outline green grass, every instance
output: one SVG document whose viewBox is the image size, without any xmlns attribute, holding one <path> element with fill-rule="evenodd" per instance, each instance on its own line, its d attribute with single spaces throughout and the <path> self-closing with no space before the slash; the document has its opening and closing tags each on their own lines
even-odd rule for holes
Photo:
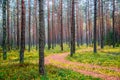
<svg viewBox="0 0 120 80">
<path fill-rule="evenodd" d="M 74 62 L 78 62 L 82 63 L 87 64 L 97 65 L 109 68 L 114 68 L 118 69 L 119 68 L 120 70 L 120 47 L 114 48 L 106 46 L 104 49 L 99 49 L 98 47 L 98 51 L 95 55 L 93 52 L 93 48 L 91 47 L 86 48 L 82 47 L 80 48 L 82 49 L 77 50 L 75 54 L 74 53 L 73 57 L 67 56 L 66 59 Z M 85 66 L 87 67 L 83 66 L 79 66 L 79 69 L 84 70 L 93 71 L 101 74 L 105 74 L 111 76 L 120 77 L 120 73 L 114 70 L 107 69 L 97 68 L 92 68 Z"/>
<path fill-rule="evenodd" d="M 109 67 L 113 67 L 120 68 L 120 47 L 116 48 L 113 48 L 115 49 L 108 47 L 104 47 L 106 48 L 102 50 L 98 50 L 98 52 L 99 53 L 95 54 L 91 51 L 90 52 L 91 48 L 88 48 L 82 49 L 77 52 L 72 56 L 74 57 L 67 56 L 67 59 L 71 61 L 79 62 L 84 63 L 93 64 L 103 66 Z"/>
<path fill-rule="evenodd" d="M 51 65 L 45 66 L 46 68 L 47 74 L 44 76 L 40 76 L 38 70 L 38 65 L 36 64 L 24 63 L 26 64 L 23 64 L 19 65 L 21 64 L 16 64 L 4 65 L 0 66 L 0 80 L 80 80 L 78 79 L 85 80 L 87 79 L 92 80 L 101 80 L 98 78 L 94 78 L 90 76 L 85 76 L 76 72 L 69 70 L 67 70 L 55 67 Z"/>
<path fill-rule="evenodd" d="M 12 50 L 7 53 L 7 60 L 2 60 L 2 53 L 0 53 L 0 59 L 1 57 L 0 64 L 0 80 L 80 80 L 78 79 L 83 80 L 101 80 L 98 78 L 94 78 L 90 76 L 86 76 L 82 74 L 75 72 L 71 70 L 64 69 L 55 67 L 56 66 L 49 65 L 45 66 L 46 71 L 46 75 L 44 76 L 40 76 L 38 70 L 38 59 L 39 59 L 38 55 L 38 51 L 34 50 L 36 49 L 34 48 L 33 47 L 29 53 L 28 50 L 25 50 L 24 58 L 25 62 L 24 64 L 19 64 L 19 51 L 17 50 Z M 64 45 L 64 51 L 61 51 L 59 46 L 58 45 L 54 48 L 56 49 L 47 50 L 49 49 L 45 48 L 45 56 L 51 55 L 52 54 L 56 54 L 64 52 L 68 52 L 69 51 L 69 47 L 66 45 Z"/>
<path fill-rule="evenodd" d="M 56 54 L 65 52 L 69 52 L 70 50 L 69 46 L 65 44 L 64 43 L 64 48 L 62 52 L 61 49 L 60 45 L 55 45 L 57 46 L 53 48 L 55 49 L 52 49 L 48 50 L 46 45 L 45 50 L 45 54 L 46 56 L 52 54 Z"/>
<path fill-rule="evenodd" d="M 48 50 L 46 46 L 45 48 L 45 56 L 48 56 L 53 54 L 57 54 L 65 52 L 68 52 L 69 50 L 69 46 L 65 44 L 64 45 L 64 49 L 62 52 L 60 46 L 59 45 L 55 45 L 57 46 L 53 49 Z M 27 48 L 28 48 L 27 46 L 24 54 L 24 59 L 30 61 L 28 60 L 33 60 L 34 58 L 34 60 L 39 58 L 39 54 L 38 49 L 37 51 L 35 47 L 32 47 L 30 52 L 29 53 Z M 18 61 L 19 59 L 19 52 L 20 54 L 19 50 L 13 50 L 15 49 L 12 50 L 7 52 L 7 59 L 11 61 L 11 60 L 14 61 Z M 2 50 L 0 47 L 0 57 L 1 61 L 2 59 L 3 54 L 2 56 Z"/>
<path fill-rule="evenodd" d="M 38 64 L 34 63 L 26 63 L 22 64 L 16 63 L 10 63 L 8 64 L 4 64 L 0 65 L 0 80 L 101 80 L 98 78 L 94 78 L 90 76 L 86 76 L 82 74 L 75 72 L 71 70 L 59 68 L 55 67 L 51 65 L 49 65 L 45 66 L 46 72 L 47 72 L 45 76 L 40 76 L 38 70 Z"/>
<path fill-rule="evenodd" d="M 45 76 L 40 76 L 38 72 L 38 63 L 39 55 L 35 48 L 32 48 L 30 52 L 27 51 L 29 50 L 25 50 L 25 58 L 24 56 L 25 63 L 23 64 L 19 64 L 19 51 L 17 50 L 12 50 L 7 53 L 7 60 L 2 60 L 2 54 L 0 51 L 0 80 L 99 80 L 98 78 L 94 78 L 90 76 L 86 76 L 82 74 L 75 72 L 71 70 L 64 69 L 58 68 L 54 66 L 50 65 L 44 67 L 46 67 L 46 72 L 47 72 Z M 120 52 L 119 48 L 114 48 L 114 49 L 110 47 L 106 47 L 103 49 L 98 51 L 98 53 L 96 54 L 93 53 L 93 48 L 91 47 L 86 48 L 86 46 L 81 46 L 83 47 L 77 47 L 76 52 L 73 57 L 67 56 L 67 59 L 71 61 L 79 62 L 83 63 L 92 64 L 109 67 L 113 67 L 120 68 Z M 82 67 L 78 67 L 82 70 L 85 70 L 99 72 L 99 73 L 108 75 L 113 76 L 120 76 L 119 72 L 111 71 L 113 70 L 101 69 L 93 69 L 81 66 Z M 58 44 L 54 49 L 48 50 L 46 46 L 45 48 L 45 56 L 51 55 L 53 54 L 57 54 L 70 51 L 69 50 L 69 46 L 68 46 L 64 44 L 64 51 L 62 51 L 61 52 L 60 47 Z"/>
</svg>

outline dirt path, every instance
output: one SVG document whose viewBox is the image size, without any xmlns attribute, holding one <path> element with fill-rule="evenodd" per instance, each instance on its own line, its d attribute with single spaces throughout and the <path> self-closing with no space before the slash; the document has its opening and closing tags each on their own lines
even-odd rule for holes
<svg viewBox="0 0 120 80">
<path fill-rule="evenodd" d="M 82 63 L 69 61 L 65 59 L 66 57 L 69 53 L 65 53 L 61 54 L 56 54 L 49 56 L 45 58 L 45 63 L 46 65 L 49 64 L 56 66 L 60 68 L 70 69 L 77 72 L 81 73 L 85 75 L 89 75 L 95 77 L 101 78 L 107 80 L 120 80 L 120 77 L 110 76 L 99 72 L 94 70 L 94 69 L 98 68 L 96 69 L 101 69 L 112 70 L 117 72 L 120 73 L 120 69 L 114 68 L 109 68 L 96 65 L 86 64 L 84 64 Z"/>
</svg>

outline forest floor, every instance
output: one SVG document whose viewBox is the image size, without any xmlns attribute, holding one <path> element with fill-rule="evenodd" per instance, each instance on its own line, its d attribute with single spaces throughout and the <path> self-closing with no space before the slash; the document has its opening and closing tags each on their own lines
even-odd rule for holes
<svg viewBox="0 0 120 80">
<path fill-rule="evenodd" d="M 75 62 L 67 60 L 66 61 L 66 57 L 70 54 L 68 53 L 64 53 L 60 54 L 56 54 L 49 56 L 45 58 L 45 64 L 51 64 L 51 65 L 59 67 L 59 68 L 70 69 L 77 72 L 81 73 L 85 75 L 89 75 L 94 77 L 101 78 L 107 80 L 120 80 L 120 68 L 116 67 L 109 67 L 108 65 L 108 67 L 96 65 L 94 64 L 85 63 Z M 91 50 L 92 49 L 87 49 L 83 51 L 81 52 L 90 52 Z M 80 52 L 79 50 L 76 52 Z"/>
<path fill-rule="evenodd" d="M 60 47 L 58 46 L 54 49 L 49 50 L 45 49 L 45 63 L 46 75 L 44 76 L 40 76 L 38 70 L 38 64 L 39 56 L 37 53 L 39 52 L 34 49 L 31 50 L 31 52 L 27 52 L 29 51 L 25 50 L 25 56 L 24 60 L 25 60 L 24 64 L 19 64 L 19 51 L 15 50 L 12 50 L 7 53 L 8 55 L 8 57 L 6 61 L 2 60 L 2 52 L 0 55 L 0 80 L 99 80 L 103 79 L 108 80 L 120 80 L 120 47 L 112 49 L 114 48 L 110 47 L 106 47 L 103 49 L 98 49 L 97 55 L 93 53 L 93 48 L 91 47 L 82 46 L 76 49 L 76 53 L 71 58 L 69 55 L 69 47 L 65 45 L 64 51 L 60 51 Z"/>
</svg>

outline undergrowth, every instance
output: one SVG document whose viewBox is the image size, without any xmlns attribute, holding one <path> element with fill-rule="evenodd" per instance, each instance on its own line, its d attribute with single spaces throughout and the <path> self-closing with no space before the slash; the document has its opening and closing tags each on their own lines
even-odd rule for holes
<svg viewBox="0 0 120 80">
<path fill-rule="evenodd" d="M 40 76 L 38 70 L 39 72 L 38 68 L 38 64 L 28 63 L 21 64 L 17 63 L 13 63 L 11 64 L 4 64 L 3 66 L 3 63 L 0 67 L 0 80 L 101 80 L 98 78 L 94 78 L 90 76 L 86 76 L 82 74 L 75 72 L 71 70 L 64 69 L 55 67 L 51 65 L 49 65 L 45 66 L 46 72 L 48 72 L 44 75 L 46 76 Z"/>
</svg>

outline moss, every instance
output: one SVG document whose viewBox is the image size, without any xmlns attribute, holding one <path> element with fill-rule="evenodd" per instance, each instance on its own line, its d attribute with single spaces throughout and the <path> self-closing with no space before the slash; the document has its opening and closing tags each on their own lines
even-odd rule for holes
<svg viewBox="0 0 120 80">
<path fill-rule="evenodd" d="M 37 64 L 29 63 L 27 63 L 22 64 L 16 63 L 12 64 L 14 63 L 7 65 L 5 64 L 0 66 L 0 79 L 3 80 L 77 80 L 82 79 L 97 80 L 101 80 L 98 78 L 94 78 L 90 76 L 86 76 L 82 74 L 69 70 L 55 67 L 51 65 L 49 65 L 45 66 L 46 72 L 47 72 L 45 76 L 40 76 L 38 70 L 38 66 Z"/>
</svg>

